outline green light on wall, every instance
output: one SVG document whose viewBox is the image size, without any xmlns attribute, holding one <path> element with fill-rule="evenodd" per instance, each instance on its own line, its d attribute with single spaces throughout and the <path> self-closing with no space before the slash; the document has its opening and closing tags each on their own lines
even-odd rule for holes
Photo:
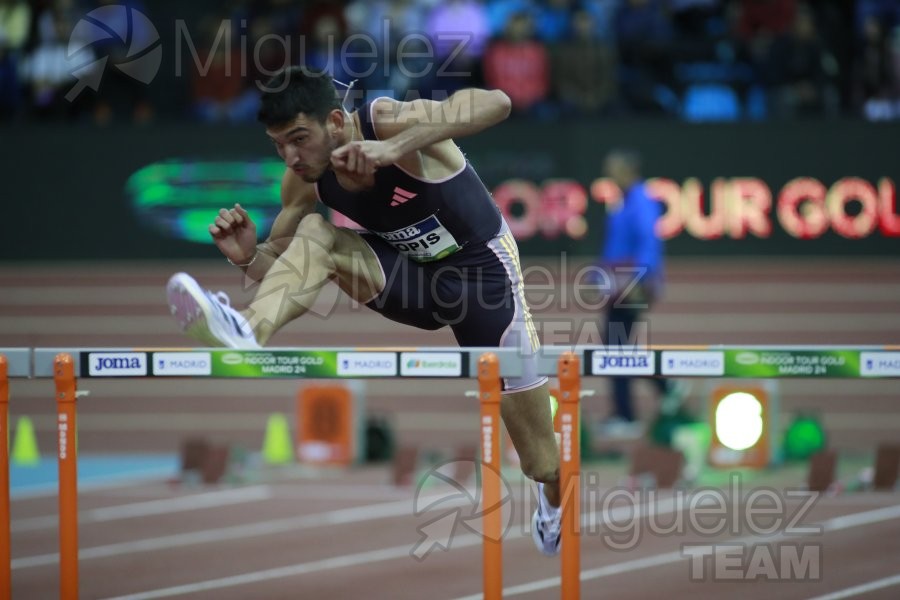
<svg viewBox="0 0 900 600">
<path fill-rule="evenodd" d="M 172 159 L 145 166 L 131 175 L 126 183 L 126 192 L 139 223 L 168 237 L 198 243 L 213 244 L 207 229 L 221 208 L 230 208 L 239 202 L 250 214 L 260 234 L 266 232 L 281 209 L 280 189 L 285 167 L 279 159 L 252 158 L 238 161 L 223 161 Z"/>
</svg>

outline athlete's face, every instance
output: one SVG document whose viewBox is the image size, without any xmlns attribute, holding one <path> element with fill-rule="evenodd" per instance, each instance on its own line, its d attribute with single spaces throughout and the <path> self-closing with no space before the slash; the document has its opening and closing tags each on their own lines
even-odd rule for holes
<svg viewBox="0 0 900 600">
<path fill-rule="evenodd" d="M 343 129 L 344 117 L 340 111 L 332 111 L 324 123 L 300 113 L 292 122 L 280 127 L 267 129 L 266 133 L 272 141 L 279 155 L 284 161 L 287 167 L 304 180 L 311 183 L 319 180 L 329 168 L 332 151 L 339 146 Z"/>
</svg>

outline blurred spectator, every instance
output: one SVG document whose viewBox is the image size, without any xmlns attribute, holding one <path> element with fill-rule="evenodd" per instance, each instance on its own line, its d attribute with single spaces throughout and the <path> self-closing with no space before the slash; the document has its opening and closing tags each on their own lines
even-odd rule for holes
<svg viewBox="0 0 900 600">
<path fill-rule="evenodd" d="M 615 21 L 623 0 L 583 0 L 581 4 L 583 9 L 589 12 L 593 16 L 595 27 L 595 33 L 598 39 L 610 43 L 615 42 L 616 38 Z"/>
<path fill-rule="evenodd" d="M 596 114 L 609 109 L 613 102 L 617 86 L 615 52 L 609 45 L 598 40 L 595 34 L 596 29 L 593 16 L 586 10 L 580 10 L 572 17 L 573 35 L 571 39 L 551 46 L 553 92 L 565 112 L 572 111 L 584 114 Z"/>
<path fill-rule="evenodd" d="M 575 8 L 573 0 L 542 0 L 538 6 L 535 17 L 537 38 L 546 43 L 550 44 L 570 38 L 572 14 Z"/>
<path fill-rule="evenodd" d="M 638 111 L 649 112 L 664 112 L 667 102 L 660 96 L 672 93 L 672 58 L 669 51 L 672 34 L 671 24 L 664 13 L 660 0 L 626 0 L 616 15 L 616 32 L 622 69 L 622 91 L 630 106 Z"/>
<path fill-rule="evenodd" d="M 158 39 L 158 33 L 152 28 L 152 24 L 142 19 L 134 19 L 132 11 L 137 11 L 147 16 L 149 12 L 141 0 L 97 0 L 97 7 L 126 6 L 128 10 L 113 10 L 104 14 L 104 25 L 118 35 L 93 41 L 92 48 L 99 57 L 107 57 L 107 67 L 104 72 L 101 87 L 98 91 L 94 113 L 95 120 L 102 125 L 111 121 L 117 113 L 129 113 L 135 123 L 145 123 L 151 120 L 155 112 L 150 99 L 147 85 L 119 69 L 114 65 L 125 64 L 133 59 L 132 53 L 145 51 Z M 70 4 L 72 0 L 63 0 Z"/>
<path fill-rule="evenodd" d="M 363 33 L 375 41 L 376 47 L 380 51 L 385 43 L 395 48 L 403 35 L 412 33 L 421 34 L 425 32 L 427 18 L 433 8 L 438 4 L 438 0 L 355 0 L 347 5 L 344 14 L 350 33 Z M 386 41 L 385 32 L 390 36 Z"/>
<path fill-rule="evenodd" d="M 725 38 L 726 30 L 721 0 L 667 0 L 673 28 L 673 44 L 671 52 L 676 63 L 695 62 L 727 62 L 734 57 L 722 53 L 723 49 L 720 44 Z"/>
<path fill-rule="evenodd" d="M 458 89 L 471 85 L 479 62 L 484 53 L 490 34 L 489 26 L 484 5 L 479 0 L 449 0 L 433 9 L 427 20 L 426 32 L 432 41 L 436 60 L 434 65 L 433 88 L 440 94 L 449 94 Z"/>
<path fill-rule="evenodd" d="M 713 33 L 710 29 L 711 19 L 721 11 L 721 0 L 669 0 L 669 6 L 675 27 L 681 36 L 701 39 Z"/>
<path fill-rule="evenodd" d="M 230 19 L 233 44 L 237 39 L 249 53 L 240 60 L 245 80 L 239 90 L 231 78 L 216 80 L 226 51 L 206 47 L 202 60 L 214 60 L 213 71 L 202 81 L 183 80 L 174 94 L 147 87 L 116 68 L 135 58 L 128 52 L 149 43 L 152 33 L 142 20 L 128 21 L 124 10 L 110 11 L 104 18 L 114 35 L 91 42 L 76 62 L 65 53 L 71 28 L 91 7 L 120 6 L 146 12 L 144 0 L 0 0 L 0 119 L 15 113 L 18 97 L 28 102 L 24 114 L 78 113 L 93 105 L 97 122 L 108 122 L 116 112 L 128 110 L 135 121 L 144 122 L 156 113 L 150 97 L 179 99 L 178 114 L 201 113 L 208 119 L 241 120 L 253 99 L 243 93 L 287 64 L 303 63 L 327 69 L 340 81 L 360 80 L 349 97 L 353 103 L 381 94 L 407 99 L 423 96 L 438 99 L 464 86 L 503 86 L 514 98 L 517 113 L 551 118 L 563 112 L 606 114 L 615 111 L 710 117 L 710 92 L 718 89 L 735 109 L 713 111 L 716 119 L 786 117 L 831 114 L 843 110 L 875 119 L 900 117 L 896 88 L 900 75 L 900 0 L 823 0 L 806 4 L 793 0 L 359 0 L 348 1 L 226 0 L 222 9 L 208 0 L 190 3 L 195 19 L 204 14 Z M 86 90 L 75 107 L 60 103 L 59 96 L 78 83 L 68 72 L 81 66 L 92 51 L 95 59 L 106 57 L 100 91 Z M 199 58 L 187 53 L 184 65 L 190 73 Z M 247 99 L 245 112 L 232 102 Z M 175 6 L 167 3 L 159 9 L 171 13 Z M 76 12 L 74 2 L 91 4 Z M 117 32 L 133 28 L 127 39 Z"/>
<path fill-rule="evenodd" d="M 345 55 L 342 51 L 345 39 L 345 35 L 340 21 L 331 14 L 325 13 L 316 18 L 311 35 L 303 38 L 301 63 L 309 67 L 323 70 L 331 74 L 336 80 L 348 83 L 350 79 L 355 79 L 359 70 L 352 67 L 353 54 L 349 53 Z"/>
<path fill-rule="evenodd" d="M 767 71 L 770 75 L 773 86 L 773 101 L 775 114 L 782 117 L 823 115 L 827 112 L 833 112 L 836 107 L 836 99 L 829 80 L 829 63 L 834 63 L 833 58 L 829 57 L 819 38 L 813 12 L 805 6 L 797 11 L 792 30 L 788 35 L 780 36 L 773 44 L 767 63 Z"/>
<path fill-rule="evenodd" d="M 300 51 L 294 53 L 293 62 L 299 59 L 300 63 L 331 73 L 336 80 L 346 82 L 358 78 L 354 74 L 358 72 L 351 63 L 355 60 L 352 52 L 345 53 L 345 41 L 347 37 L 347 25 L 343 2 L 315 0 L 303 3 L 303 13 L 300 25 Z"/>
<path fill-rule="evenodd" d="M 301 25 L 303 14 L 302 3 L 298 3 L 292 0 L 251 0 L 250 9 L 252 13 L 252 19 L 259 33 L 273 35 L 283 38 L 289 36 L 296 36 L 301 33 Z"/>
<path fill-rule="evenodd" d="M 734 34 L 740 44 L 740 51 L 754 67 L 757 79 L 768 85 L 772 85 L 772 77 L 768 70 L 773 44 L 777 37 L 787 34 L 794 21 L 795 11 L 795 0 L 732 0 L 729 11 L 733 24 Z"/>
<path fill-rule="evenodd" d="M 488 20 L 490 35 L 493 38 L 499 38 L 504 34 L 510 21 L 516 14 L 523 13 L 533 14 L 536 9 L 535 4 L 535 0 L 491 0 L 486 3 L 486 15 Z"/>
<path fill-rule="evenodd" d="M 91 81 L 91 64 L 96 70 L 95 55 L 89 39 L 81 43 L 74 39 L 70 40 L 74 25 L 68 18 L 68 3 L 59 1 L 40 7 L 36 14 L 32 29 L 32 38 L 29 44 L 30 49 L 22 64 L 21 72 L 22 80 L 28 90 L 27 97 L 30 102 L 30 112 L 40 118 L 75 117 L 82 111 L 91 96 L 91 92 L 81 86 L 72 72 L 78 70 L 80 79 Z M 85 46 L 70 57 L 67 46 L 71 41 L 74 47 Z"/>
<path fill-rule="evenodd" d="M 859 32 L 864 32 L 868 18 L 873 17 L 881 23 L 886 31 L 900 25 L 900 1 L 896 0 L 856 0 L 856 27 Z"/>
<path fill-rule="evenodd" d="M 249 46 L 255 50 L 253 59 L 247 61 L 250 68 L 247 77 L 256 86 L 261 86 L 281 69 L 298 61 L 300 51 L 298 47 L 304 40 L 298 40 L 300 30 L 301 10 L 296 2 L 289 0 L 252 0 L 243 6 L 248 22 Z"/>
<path fill-rule="evenodd" d="M 854 16 L 854 3 L 837 0 L 830 0 L 809 4 L 816 14 L 817 29 L 819 38 L 829 57 L 826 63 L 826 72 L 832 79 L 831 83 L 837 97 L 838 110 L 844 110 L 849 114 L 853 109 L 853 84 L 855 56 L 860 36 L 850 32 Z M 832 59 L 836 63 L 831 65 Z"/>
<path fill-rule="evenodd" d="M 549 72 L 549 57 L 545 46 L 534 40 L 532 18 L 526 13 L 517 13 L 508 23 L 505 36 L 489 46 L 484 59 L 484 74 L 485 82 L 488 87 L 501 89 L 510 97 L 514 111 L 521 114 L 540 108 L 540 104 L 547 99 L 550 87 Z"/>
<path fill-rule="evenodd" d="M 873 14 L 865 18 L 864 27 L 855 67 L 855 93 L 857 97 L 856 103 L 861 109 L 866 118 L 870 120 L 881 120 L 900 117 L 895 111 L 898 97 L 896 63 L 896 56 L 880 19 Z"/>
<path fill-rule="evenodd" d="M 199 63 L 190 70 L 192 86 L 192 112 L 200 121 L 209 123 L 222 122 L 247 122 L 255 119 L 258 107 L 258 94 L 255 89 L 247 89 L 245 79 L 241 77 L 242 59 L 239 47 L 233 44 L 230 48 L 219 35 L 222 27 L 226 27 L 227 23 L 211 20 L 205 24 L 203 34 L 205 42 L 203 49 L 199 53 Z"/>
<path fill-rule="evenodd" d="M 350 93 L 366 94 L 370 98 L 382 95 L 392 95 L 397 98 L 407 98 L 407 93 L 412 90 L 421 95 L 430 89 L 430 71 L 437 70 L 428 66 L 434 62 L 423 55 L 429 50 L 424 41 L 427 16 L 438 0 L 356 0 L 347 6 L 345 14 L 350 32 L 353 51 L 364 56 L 358 56 L 354 62 L 362 83 Z"/>
<path fill-rule="evenodd" d="M 20 84 L 19 72 L 21 52 L 25 44 L 31 25 L 31 9 L 25 0 L 0 0 L 0 120 L 10 117 L 16 113 L 20 103 L 22 94 Z"/>
<path fill-rule="evenodd" d="M 346 37 L 347 27 L 343 2 L 338 2 L 318 0 L 301 3 L 304 7 L 299 33 L 307 39 L 317 35 L 320 20 L 324 19 L 331 23 L 327 26 L 336 30 L 338 37 L 342 40 Z"/>
<path fill-rule="evenodd" d="M 433 40 L 436 56 L 440 58 L 448 57 L 459 50 L 461 38 L 466 41 L 465 45 L 460 52 L 464 55 L 470 57 L 480 57 L 483 53 L 490 34 L 486 12 L 483 4 L 476 0 L 450 0 L 435 7 L 429 15 L 426 24 L 426 32 Z"/>
<path fill-rule="evenodd" d="M 644 45 L 651 45 L 658 46 L 670 40 L 672 36 L 671 24 L 665 14 L 659 0 L 626 0 L 625 4 L 620 8 L 616 18 L 616 33 L 621 46 L 640 48 Z"/>
<path fill-rule="evenodd" d="M 741 35 L 746 41 L 761 35 L 768 35 L 772 36 L 788 33 L 794 21 L 796 9 L 795 0 L 740 0 L 739 4 L 740 8 L 739 30 Z"/>
</svg>

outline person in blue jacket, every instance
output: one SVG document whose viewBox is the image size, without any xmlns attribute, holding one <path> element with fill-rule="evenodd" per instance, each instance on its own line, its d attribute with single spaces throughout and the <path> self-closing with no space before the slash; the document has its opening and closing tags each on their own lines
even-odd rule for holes
<svg viewBox="0 0 900 600">
<path fill-rule="evenodd" d="M 656 232 L 656 224 L 661 214 L 661 205 L 650 194 L 642 173 L 640 153 L 632 150 L 616 149 L 606 155 L 603 168 L 605 175 L 616 183 L 622 192 L 620 201 L 608 205 L 605 235 L 601 263 L 610 281 L 612 292 L 605 306 L 605 326 L 601 330 L 606 345 L 644 345 L 650 343 L 635 325 L 639 324 L 661 293 L 664 277 L 664 244 Z M 624 432 L 632 433 L 637 430 L 631 390 L 631 376 L 616 376 L 611 378 L 614 409 L 609 423 L 621 427 Z M 665 412 L 674 412 L 678 407 L 683 390 L 671 380 L 659 378 L 651 380 L 663 399 L 661 408 Z"/>
</svg>

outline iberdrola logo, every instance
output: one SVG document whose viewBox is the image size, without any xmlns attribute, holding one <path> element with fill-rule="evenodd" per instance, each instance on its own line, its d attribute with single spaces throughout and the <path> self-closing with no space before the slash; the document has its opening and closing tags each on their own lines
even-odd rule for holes
<svg viewBox="0 0 900 600">
<path fill-rule="evenodd" d="M 85 15 L 75 26 L 70 37 L 66 55 L 71 64 L 79 65 L 71 71 L 77 82 L 65 97 L 69 102 L 74 101 L 86 87 L 98 92 L 103 75 L 110 66 L 141 83 L 148 84 L 154 79 L 160 68 L 162 57 L 162 49 L 158 32 L 149 19 L 138 10 L 124 5 L 111 5 L 98 8 Z"/>
</svg>

